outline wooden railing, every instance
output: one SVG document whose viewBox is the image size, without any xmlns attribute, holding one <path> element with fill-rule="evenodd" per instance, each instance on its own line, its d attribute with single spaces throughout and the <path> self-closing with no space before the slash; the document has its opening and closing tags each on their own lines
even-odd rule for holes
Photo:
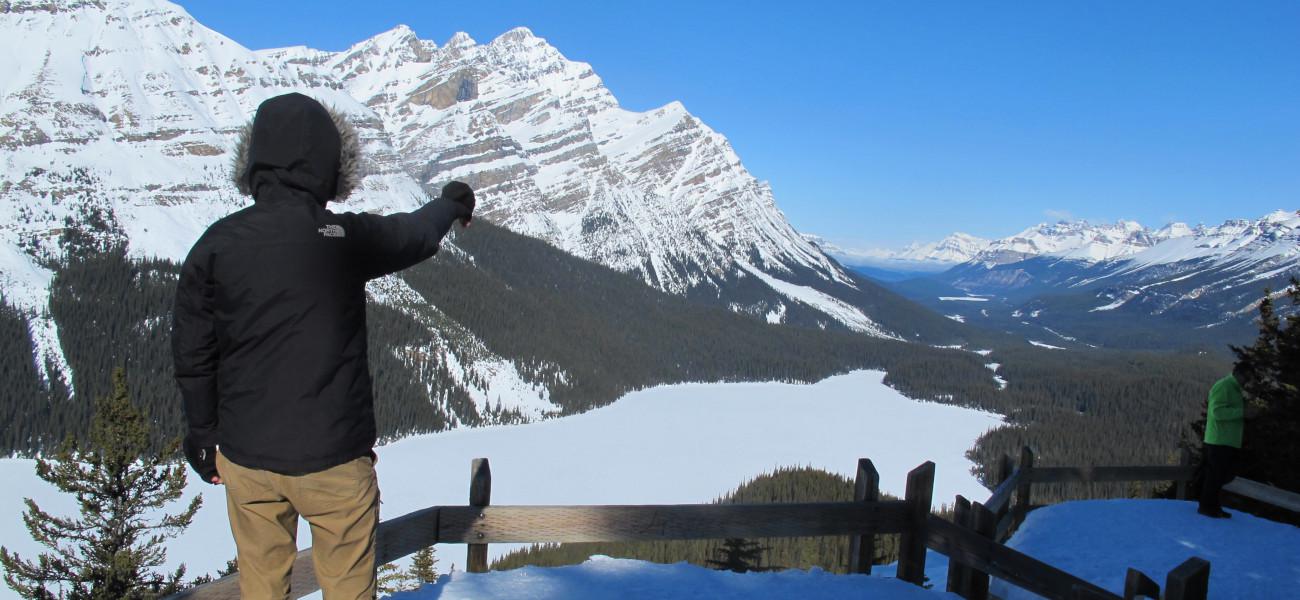
<svg viewBox="0 0 1300 600">
<path fill-rule="evenodd" d="M 1040 507 L 1032 502 L 1032 484 L 1115 482 L 1146 482 L 1169 481 L 1175 483 L 1175 497 L 1180 500 L 1188 497 L 1188 489 L 1195 474 L 1189 451 L 1184 447 L 1178 465 L 1162 466 L 1078 467 L 1036 467 L 1034 453 L 1026 446 L 1021 453 L 1019 465 L 1013 467 L 1011 459 L 1004 455 L 999 464 L 998 485 L 985 503 L 972 503 L 961 496 L 957 497 L 954 521 L 960 526 L 985 538 L 988 542 L 999 544 L 1005 541 L 1031 510 Z M 965 598 L 982 599 L 988 596 L 988 578 L 991 574 L 1027 589 L 1032 589 L 1006 574 L 981 564 L 979 558 L 957 558 L 958 566 L 950 570 L 947 589 Z M 1193 556 L 1170 572 L 1166 580 L 1164 598 L 1204 598 L 1208 591 L 1209 563 Z M 1225 491 L 1295 512 L 1300 513 L 1300 495 L 1239 477 L 1224 487 Z M 1128 569 L 1124 598 L 1161 598 L 1159 585 L 1139 571 Z M 1053 584 L 1060 598 L 1065 591 L 1064 581 Z"/>
<path fill-rule="evenodd" d="M 491 474 L 488 459 L 475 459 L 471 466 L 470 505 L 425 508 L 381 523 L 377 533 L 377 564 L 392 562 L 436 543 L 467 544 L 467 571 L 486 572 L 488 543 L 542 543 L 822 536 L 851 535 L 850 573 L 870 573 L 876 534 L 900 534 L 897 578 L 923 585 L 927 548 L 950 557 L 947 589 L 965 598 L 987 599 L 990 575 L 1053 600 L 1120 599 L 1116 594 L 1006 546 L 1002 543 L 1033 506 L 1031 492 L 1033 483 L 1175 480 L 1181 498 L 1193 473 L 1191 465 L 1124 467 L 1034 467 L 1034 454 L 1026 447 L 1016 468 L 1003 456 L 997 485 L 986 502 L 978 504 L 957 496 L 954 523 L 930 514 L 935 465 L 928 461 L 908 474 L 904 501 L 879 501 L 879 476 L 870 459 L 859 459 L 854 501 L 835 503 L 575 506 L 494 506 L 490 504 Z M 1208 590 L 1209 563 L 1194 556 L 1167 575 L 1165 600 L 1204 600 Z M 239 598 L 237 573 L 170 597 L 175 599 L 222 600 Z M 299 598 L 319 590 L 309 549 L 299 552 L 294 563 L 290 597 Z M 1159 586 L 1139 572 L 1129 568 L 1124 598 L 1159 597 Z M 1244 491 L 1300 505 L 1300 496 L 1271 488 L 1262 492 L 1249 487 L 1242 483 Z"/>
</svg>

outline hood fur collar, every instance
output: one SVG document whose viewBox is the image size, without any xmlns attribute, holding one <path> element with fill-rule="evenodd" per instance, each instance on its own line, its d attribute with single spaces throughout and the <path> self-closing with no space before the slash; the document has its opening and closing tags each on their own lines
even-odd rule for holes
<svg viewBox="0 0 1300 600">
<path fill-rule="evenodd" d="M 342 201 L 349 197 L 361 182 L 361 158 L 357 131 L 343 113 L 332 107 L 325 105 L 340 137 L 340 168 L 337 176 L 335 197 L 330 201 Z M 245 196 L 252 196 L 248 178 L 249 156 L 254 121 L 250 119 L 239 131 L 232 161 L 232 176 L 238 191 Z"/>
</svg>

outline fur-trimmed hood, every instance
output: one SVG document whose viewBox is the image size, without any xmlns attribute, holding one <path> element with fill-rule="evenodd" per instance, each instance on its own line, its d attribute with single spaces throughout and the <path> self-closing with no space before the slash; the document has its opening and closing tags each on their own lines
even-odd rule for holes
<svg viewBox="0 0 1300 600">
<path fill-rule="evenodd" d="M 257 197 L 259 187 L 270 181 L 311 192 L 320 203 L 345 200 L 360 183 L 360 153 L 357 133 L 344 115 L 302 94 L 292 93 L 268 99 L 260 105 L 254 118 L 240 130 L 233 158 L 233 180 L 241 194 Z"/>
</svg>

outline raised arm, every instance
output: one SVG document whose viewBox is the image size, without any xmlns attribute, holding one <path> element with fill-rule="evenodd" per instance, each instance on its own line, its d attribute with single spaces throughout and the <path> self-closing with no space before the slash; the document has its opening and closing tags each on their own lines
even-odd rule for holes
<svg viewBox="0 0 1300 600">
<path fill-rule="evenodd" d="M 361 267 L 368 280 L 396 272 L 414 265 L 434 255 L 437 251 L 441 241 L 455 221 L 459 221 L 466 226 L 470 223 L 475 203 L 473 192 L 467 185 L 459 182 L 452 182 L 443 188 L 440 197 L 409 213 L 397 213 L 383 216 L 363 213 L 346 213 L 338 216 L 343 217 L 346 235 L 353 238 L 354 247 L 359 256 Z"/>
</svg>

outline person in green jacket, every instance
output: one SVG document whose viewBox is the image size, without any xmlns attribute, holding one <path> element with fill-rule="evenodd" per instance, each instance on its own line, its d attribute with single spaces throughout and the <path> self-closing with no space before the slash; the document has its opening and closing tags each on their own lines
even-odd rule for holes
<svg viewBox="0 0 1300 600">
<path fill-rule="evenodd" d="M 1214 518 L 1228 518 L 1232 516 L 1221 507 L 1221 488 L 1233 479 L 1237 454 L 1241 447 L 1244 429 L 1246 389 L 1251 383 L 1252 371 L 1245 362 L 1239 362 L 1234 365 L 1233 373 L 1214 383 L 1209 393 L 1202 458 L 1204 467 L 1203 485 L 1199 500 L 1198 513 Z"/>
</svg>

